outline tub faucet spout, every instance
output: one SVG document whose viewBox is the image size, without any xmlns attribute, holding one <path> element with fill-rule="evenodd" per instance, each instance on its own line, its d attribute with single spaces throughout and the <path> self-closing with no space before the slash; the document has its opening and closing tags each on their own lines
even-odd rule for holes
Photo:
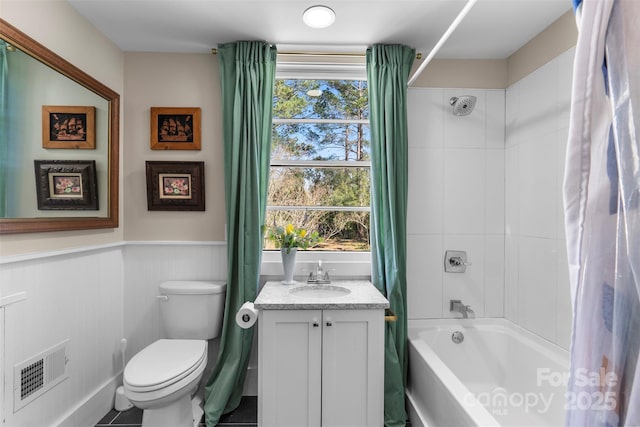
<svg viewBox="0 0 640 427">
<path fill-rule="evenodd" d="M 458 312 L 462 314 L 463 318 L 468 319 L 466 318 L 475 319 L 475 313 L 470 306 L 462 303 L 461 300 L 450 300 L 450 312 Z"/>
</svg>

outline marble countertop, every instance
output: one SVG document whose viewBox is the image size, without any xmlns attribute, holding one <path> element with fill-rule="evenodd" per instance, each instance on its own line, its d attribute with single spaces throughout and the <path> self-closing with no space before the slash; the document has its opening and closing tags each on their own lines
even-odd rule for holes
<svg viewBox="0 0 640 427">
<path fill-rule="evenodd" d="M 255 309 L 271 310 L 328 309 L 385 309 L 389 307 L 389 301 L 367 280 L 337 280 L 325 285 L 308 284 L 302 281 L 291 285 L 286 285 L 278 281 L 267 282 L 259 293 L 254 303 Z M 330 296 L 319 297 L 313 292 L 306 294 L 299 291 L 303 288 L 319 288 L 324 286 L 332 287 L 340 287 L 348 289 L 350 293 L 346 294 L 334 293 Z"/>
</svg>

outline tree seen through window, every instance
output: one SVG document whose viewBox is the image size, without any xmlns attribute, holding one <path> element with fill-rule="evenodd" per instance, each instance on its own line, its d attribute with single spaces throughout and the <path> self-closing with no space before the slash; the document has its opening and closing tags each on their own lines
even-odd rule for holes
<svg viewBox="0 0 640 427">
<path fill-rule="evenodd" d="M 277 80 L 274 91 L 273 110 L 274 120 L 272 136 L 271 168 L 266 226 L 293 224 L 311 231 L 317 230 L 324 241 L 313 249 L 340 251 L 369 251 L 370 198 L 369 157 L 370 136 L 368 118 L 368 102 L 366 80 Z M 265 242 L 265 249 L 273 248 L 272 242 Z"/>
</svg>

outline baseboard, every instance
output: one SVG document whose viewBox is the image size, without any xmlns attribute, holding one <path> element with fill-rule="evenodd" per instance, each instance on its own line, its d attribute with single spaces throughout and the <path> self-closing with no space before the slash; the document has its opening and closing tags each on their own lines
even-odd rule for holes
<svg viewBox="0 0 640 427">
<path fill-rule="evenodd" d="M 111 379 L 105 383 L 94 393 L 78 404 L 75 408 L 71 410 L 57 422 L 53 424 L 62 427 L 69 427 L 94 426 L 106 414 L 113 408 L 116 389 L 121 383 L 121 375 Z"/>
</svg>

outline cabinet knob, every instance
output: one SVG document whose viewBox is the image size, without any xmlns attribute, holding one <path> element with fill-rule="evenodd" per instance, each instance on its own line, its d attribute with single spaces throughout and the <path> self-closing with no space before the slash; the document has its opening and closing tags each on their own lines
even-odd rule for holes
<svg viewBox="0 0 640 427">
<path fill-rule="evenodd" d="M 317 320 L 313 320 L 312 325 L 314 327 L 319 327 L 319 322 Z"/>
<path fill-rule="evenodd" d="M 330 320 L 326 322 L 326 326 L 328 327 L 332 326 L 332 321 Z"/>
</svg>

